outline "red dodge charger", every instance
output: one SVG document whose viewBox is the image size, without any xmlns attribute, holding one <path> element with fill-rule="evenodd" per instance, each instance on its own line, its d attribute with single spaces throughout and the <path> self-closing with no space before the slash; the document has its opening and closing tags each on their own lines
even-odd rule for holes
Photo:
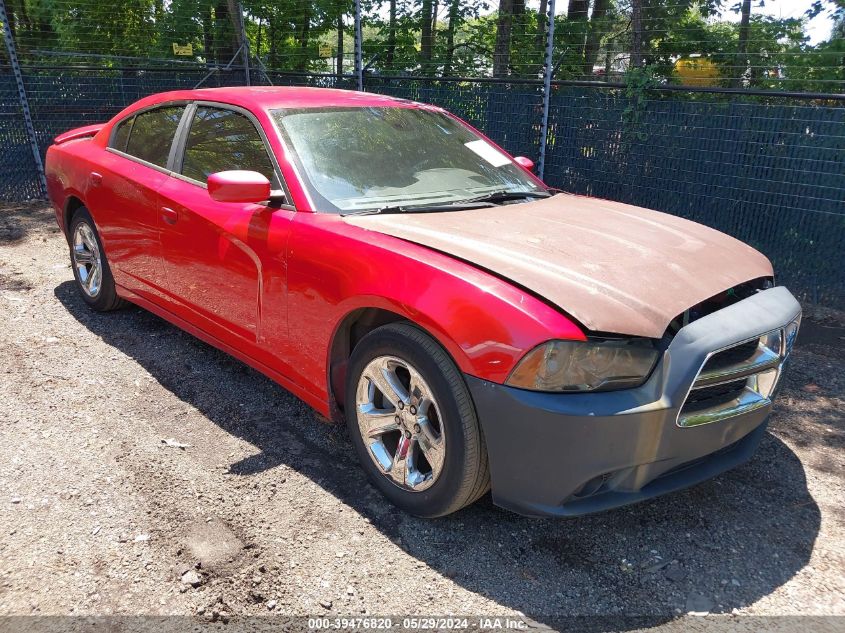
<svg viewBox="0 0 845 633">
<path fill-rule="evenodd" d="M 533 175 L 529 158 L 513 158 L 473 128 L 438 107 L 371 94 L 312 88 L 227 88 L 170 92 L 151 96 L 128 107 L 107 123 L 73 130 L 58 137 L 47 153 L 48 187 L 58 222 L 68 239 L 75 279 L 82 297 L 94 310 L 109 311 L 131 301 L 249 364 L 331 418 L 345 420 L 360 462 L 374 483 L 397 507 L 428 518 L 454 512 L 491 490 L 496 504 L 527 515 L 577 515 L 627 504 L 691 485 L 749 459 L 764 432 L 775 390 L 799 326 L 800 306 L 786 288 L 774 286 L 772 266 L 763 255 L 735 239 L 690 221 L 628 205 L 552 191 Z"/>
</svg>

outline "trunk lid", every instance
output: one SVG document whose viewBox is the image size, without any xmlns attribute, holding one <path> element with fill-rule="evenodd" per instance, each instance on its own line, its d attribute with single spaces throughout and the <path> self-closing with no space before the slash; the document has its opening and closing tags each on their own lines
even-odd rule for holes
<svg viewBox="0 0 845 633">
<path fill-rule="evenodd" d="M 105 123 L 99 123 L 69 130 L 55 137 L 54 144 L 60 144 L 79 139 L 91 137 L 95 136 L 103 127 Z"/>
</svg>

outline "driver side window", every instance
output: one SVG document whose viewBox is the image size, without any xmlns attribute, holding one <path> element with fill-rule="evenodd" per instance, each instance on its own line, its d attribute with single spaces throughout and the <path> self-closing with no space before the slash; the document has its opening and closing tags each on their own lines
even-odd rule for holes
<svg viewBox="0 0 845 633">
<path fill-rule="evenodd" d="M 210 174 L 228 170 L 247 170 L 259 172 L 272 182 L 276 182 L 275 172 L 264 142 L 252 122 L 244 115 L 231 110 L 206 106 L 198 106 L 190 126 L 186 141 L 181 173 L 188 178 L 204 183 Z"/>
</svg>

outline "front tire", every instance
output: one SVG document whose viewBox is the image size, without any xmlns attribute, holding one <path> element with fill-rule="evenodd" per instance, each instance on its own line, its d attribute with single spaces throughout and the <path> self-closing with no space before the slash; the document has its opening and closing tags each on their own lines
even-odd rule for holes
<svg viewBox="0 0 845 633">
<path fill-rule="evenodd" d="M 84 301 L 95 311 L 102 312 L 113 310 L 121 307 L 126 304 L 117 294 L 115 284 L 94 222 L 87 208 L 81 207 L 74 213 L 70 225 L 70 256 L 77 288 Z"/>
<path fill-rule="evenodd" d="M 451 359 L 436 341 L 417 327 L 406 323 L 394 323 L 376 329 L 365 336 L 354 349 L 347 374 L 345 414 L 348 428 L 359 460 L 374 485 L 393 503 L 404 511 L 423 517 L 436 517 L 450 514 L 475 501 L 489 489 L 489 474 L 486 448 L 471 398 L 463 377 Z"/>
</svg>

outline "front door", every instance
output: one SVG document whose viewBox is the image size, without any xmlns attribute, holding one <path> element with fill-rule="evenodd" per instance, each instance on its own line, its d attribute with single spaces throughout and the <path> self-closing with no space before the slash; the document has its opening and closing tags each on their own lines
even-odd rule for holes
<svg viewBox="0 0 845 633">
<path fill-rule="evenodd" d="M 209 174 L 232 169 L 252 170 L 265 174 L 278 189 L 280 180 L 263 138 L 247 113 L 225 107 L 199 104 L 189 109 L 190 125 L 186 133 L 183 152 L 177 159 L 174 168 L 178 175 L 171 176 L 159 191 L 161 212 L 159 222 L 167 291 L 174 312 L 225 342 L 233 343 L 232 336 L 249 345 L 251 356 L 260 357 L 259 348 L 273 348 L 282 342 L 287 329 L 286 310 L 285 248 L 294 211 L 262 204 L 218 202 L 209 196 L 204 182 Z"/>
</svg>

